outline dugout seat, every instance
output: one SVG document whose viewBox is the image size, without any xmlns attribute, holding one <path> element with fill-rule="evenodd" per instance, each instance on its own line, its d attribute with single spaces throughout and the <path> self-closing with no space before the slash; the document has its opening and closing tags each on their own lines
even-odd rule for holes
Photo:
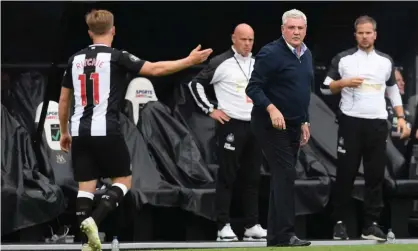
<svg viewBox="0 0 418 251">
<path fill-rule="evenodd" d="M 418 200 L 418 167 L 417 163 L 418 153 L 418 146 L 414 144 L 413 153 L 410 164 L 411 165 L 403 167 L 408 169 L 407 172 L 406 177 L 397 178 L 395 181 L 395 189 L 391 191 L 390 195 L 390 199 L 389 203 L 391 215 L 391 226 L 394 232 L 398 237 L 403 238 L 409 238 L 410 236 L 408 222 L 413 221 L 414 200 Z"/>
<path fill-rule="evenodd" d="M 67 196 L 71 196 L 78 191 L 78 184 L 74 181 L 72 168 L 71 167 L 71 153 L 66 153 L 60 149 L 60 126 L 58 114 L 58 103 L 54 101 L 49 101 L 46 118 L 45 119 L 44 128 L 41 142 L 40 143 L 42 157 L 45 164 L 47 175 L 50 178 L 55 181 L 55 183 L 61 187 L 66 195 Z M 38 105 L 36 110 L 35 121 L 36 128 L 39 122 L 43 104 L 43 102 Z"/>
<path fill-rule="evenodd" d="M 125 101 L 127 101 L 125 107 L 125 114 L 137 125 L 139 117 L 139 114 L 142 109 L 144 105 L 150 101 L 158 101 L 152 82 L 148 79 L 143 77 L 137 77 L 130 82 L 125 95 Z"/>
</svg>

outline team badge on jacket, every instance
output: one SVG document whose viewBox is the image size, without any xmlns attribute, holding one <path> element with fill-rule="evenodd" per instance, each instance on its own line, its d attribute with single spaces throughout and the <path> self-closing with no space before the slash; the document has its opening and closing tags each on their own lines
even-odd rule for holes
<svg viewBox="0 0 418 251">
<path fill-rule="evenodd" d="M 232 143 L 234 140 L 234 136 L 231 132 L 230 134 L 228 134 L 226 139 L 227 141 Z"/>
</svg>

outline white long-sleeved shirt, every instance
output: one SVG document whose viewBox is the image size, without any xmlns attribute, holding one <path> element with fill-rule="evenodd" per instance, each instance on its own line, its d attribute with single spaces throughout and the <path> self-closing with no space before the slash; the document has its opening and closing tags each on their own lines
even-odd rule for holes
<svg viewBox="0 0 418 251">
<path fill-rule="evenodd" d="M 229 50 L 211 59 L 207 67 L 200 72 L 189 84 L 189 87 L 193 97 L 198 106 L 208 115 L 214 109 L 220 109 L 231 118 L 244 121 L 251 121 L 251 113 L 253 105 L 251 100 L 247 96 L 245 91 L 252 72 L 255 61 L 251 54 L 245 57 L 238 53 L 232 46 Z M 212 84 L 213 85 L 217 101 L 217 106 L 209 101 L 205 92 L 205 87 Z"/>
<path fill-rule="evenodd" d="M 346 87 L 341 90 L 341 95 L 340 108 L 343 113 L 349 116 L 370 119 L 387 119 L 388 115 L 386 108 L 385 91 L 388 91 L 388 96 L 393 106 L 397 106 L 402 105 L 402 100 L 396 82 L 394 75 L 394 66 L 393 61 L 390 56 L 379 51 L 375 50 L 368 53 L 357 48 L 352 48 L 336 55 L 332 60 L 330 68 L 324 81 L 321 87 L 322 94 L 331 94 L 329 87 L 331 82 L 341 79 L 357 77 L 364 78 L 364 82 L 357 88 L 352 88 Z"/>
</svg>

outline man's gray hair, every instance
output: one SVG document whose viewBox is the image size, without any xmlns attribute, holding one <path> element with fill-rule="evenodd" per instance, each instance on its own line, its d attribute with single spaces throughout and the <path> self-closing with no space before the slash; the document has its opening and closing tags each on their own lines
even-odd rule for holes
<svg viewBox="0 0 418 251">
<path fill-rule="evenodd" d="M 287 19 L 291 18 L 298 19 L 302 19 L 304 20 L 306 25 L 307 25 L 307 19 L 305 14 L 301 11 L 296 9 L 292 9 L 292 10 L 287 11 L 283 14 L 282 18 L 282 22 L 283 26 L 285 23 L 286 25 Z"/>
</svg>

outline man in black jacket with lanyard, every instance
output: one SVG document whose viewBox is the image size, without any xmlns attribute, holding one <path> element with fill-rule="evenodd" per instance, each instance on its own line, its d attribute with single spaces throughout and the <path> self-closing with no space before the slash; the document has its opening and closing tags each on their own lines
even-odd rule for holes
<svg viewBox="0 0 418 251">
<path fill-rule="evenodd" d="M 241 189 L 241 198 L 245 221 L 244 241 L 266 241 L 267 232 L 258 223 L 258 196 L 261 162 L 262 164 L 262 153 L 251 130 L 250 122 L 251 118 L 252 101 L 248 98 L 245 92 L 254 64 L 251 52 L 254 41 L 254 31 L 248 24 L 241 24 L 236 27 L 232 36 L 233 46 L 225 52 L 211 59 L 207 67 L 200 72 L 190 83 L 189 87 L 197 105 L 210 117 L 217 121 L 218 154 L 219 166 L 217 178 L 215 207 L 218 226 L 217 241 L 237 241 L 237 237 L 231 227 L 229 216 L 231 197 L 235 180 L 239 174 Z M 207 99 L 204 87 L 213 86 L 218 104 L 213 104 Z"/>
<path fill-rule="evenodd" d="M 382 198 L 384 175 L 386 163 L 386 142 L 388 134 L 388 113 L 386 109 L 385 90 L 397 115 L 397 130 L 400 134 L 401 139 L 409 136 L 409 130 L 406 123 L 401 97 L 394 75 L 394 65 L 391 57 L 375 49 L 374 44 L 377 35 L 376 30 L 376 21 L 368 16 L 362 16 L 357 19 L 354 24 L 357 47 L 341 52 L 333 58 L 326 78 L 321 86 L 322 94 L 336 94 L 341 93 L 340 109 L 337 152 L 338 158 L 338 165 L 335 184 L 333 188 L 334 208 L 334 219 L 336 223 L 334 229 L 334 239 L 348 239 L 344 221 L 348 213 L 347 210 L 351 195 L 355 178 L 362 160 L 363 161 L 365 185 L 364 208 L 364 222 L 362 234 L 363 239 L 386 241 L 386 236 L 377 224 L 383 203 Z"/>
<path fill-rule="evenodd" d="M 246 93 L 253 101 L 254 105 L 251 123 L 253 131 L 260 143 L 271 172 L 267 246 L 308 246 L 311 242 L 298 239 L 294 232 L 295 217 L 294 184 L 296 177 L 295 167 L 300 146 L 306 144 L 310 138 L 308 109 L 314 76 L 312 57 L 311 53 L 303 42 L 307 27 L 307 20 L 305 14 L 298 10 L 293 9 L 284 13 L 282 19 L 282 37 L 264 46 L 256 56 L 254 68 L 249 84 L 246 89 Z"/>
</svg>

